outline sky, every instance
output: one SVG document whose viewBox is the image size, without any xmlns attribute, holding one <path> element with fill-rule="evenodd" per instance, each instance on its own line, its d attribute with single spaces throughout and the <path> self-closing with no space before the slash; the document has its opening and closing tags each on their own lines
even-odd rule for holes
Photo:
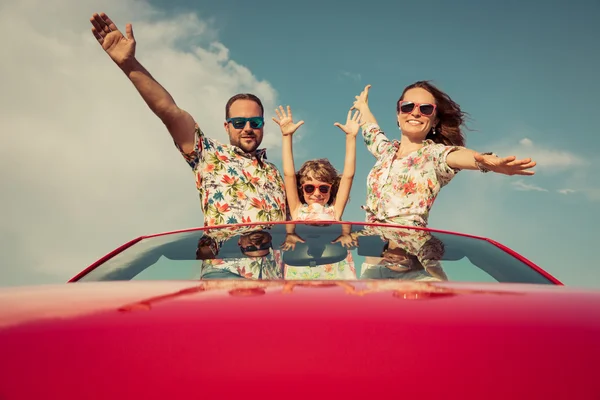
<svg viewBox="0 0 600 400">
<path fill-rule="evenodd" d="M 149 110 L 125 76 L 106 55 L 91 34 L 89 20 L 93 12 L 106 12 L 122 30 L 131 21 L 137 43 L 137 58 L 174 97 L 179 106 L 190 112 L 210 137 L 227 142 L 223 126 L 225 100 L 237 92 L 251 92 L 262 98 L 266 111 L 265 145 L 269 159 L 281 168 L 281 138 L 271 118 L 276 105 L 291 105 L 296 118 L 305 120 L 295 139 L 296 166 L 309 159 L 327 157 L 340 171 L 343 167 L 344 135 L 333 123 L 343 122 L 356 94 L 371 83 L 370 107 L 389 138 L 400 138 L 395 121 L 395 104 L 404 87 L 418 80 L 431 80 L 470 113 L 467 148 L 535 159 L 538 163 L 534 177 L 514 177 L 463 171 L 439 194 L 430 216 L 429 227 L 491 237 L 524 255 L 568 285 L 600 288 L 600 273 L 594 253 L 600 234 L 600 175 L 594 170 L 600 145 L 600 131 L 597 120 L 600 56 L 598 51 L 600 4 L 597 0 L 551 1 L 500 1 L 462 0 L 338 2 L 211 1 L 77 0 L 0 0 L 0 114 L 0 287 L 64 282 L 106 253 L 136 236 L 202 225 L 202 216 L 191 170 L 177 152 L 165 127 Z M 366 196 L 366 177 L 375 160 L 359 140 L 354 186 L 344 220 L 364 221 L 362 205 Z"/>
</svg>

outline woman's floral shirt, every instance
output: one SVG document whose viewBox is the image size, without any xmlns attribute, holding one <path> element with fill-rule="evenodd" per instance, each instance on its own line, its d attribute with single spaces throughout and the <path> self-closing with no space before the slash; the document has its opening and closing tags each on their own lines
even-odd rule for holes
<svg viewBox="0 0 600 400">
<path fill-rule="evenodd" d="M 222 144 L 208 137 L 196 126 L 195 144 L 193 152 L 184 153 L 178 145 L 179 150 L 194 172 L 204 217 L 204 226 L 210 226 L 228 224 L 268 221 L 282 221 L 286 219 L 286 200 L 283 180 L 275 165 L 266 161 L 266 149 L 259 149 L 254 156 L 246 153 L 237 146 Z"/>
<path fill-rule="evenodd" d="M 445 250 L 443 242 L 431 234 L 428 230 L 414 229 L 393 228 L 374 226 L 369 226 L 360 231 L 355 233 L 355 237 L 364 236 L 379 236 L 382 241 L 382 246 L 384 242 L 394 243 L 391 247 L 403 250 L 411 262 L 407 264 L 396 264 L 379 257 L 370 257 L 369 262 L 377 259 L 378 263 L 374 264 L 367 262 L 363 262 L 361 270 L 363 274 L 370 268 L 384 266 L 393 271 L 408 272 L 418 270 L 434 271 L 441 274 L 442 268 L 442 261 Z M 399 273 L 396 278 L 399 279 L 409 279 L 410 274 L 403 276 Z M 427 278 L 426 274 L 419 277 L 419 274 L 413 275 L 411 279 Z M 402 268 L 406 266 L 410 266 L 407 268 Z"/>
<path fill-rule="evenodd" d="M 460 149 L 462 147 L 437 144 L 430 140 L 426 140 L 423 147 L 402 158 L 394 157 L 401 144 L 397 141 L 390 141 L 377 124 L 370 124 L 363 127 L 363 137 L 368 149 L 377 159 L 376 163 L 370 172 L 367 179 L 367 194 L 366 205 L 362 207 L 367 213 L 366 220 L 370 222 L 385 222 L 402 224 L 408 226 L 427 226 L 429 212 L 441 188 L 450 182 L 458 171 L 448 166 L 445 159 L 450 152 Z"/>
</svg>

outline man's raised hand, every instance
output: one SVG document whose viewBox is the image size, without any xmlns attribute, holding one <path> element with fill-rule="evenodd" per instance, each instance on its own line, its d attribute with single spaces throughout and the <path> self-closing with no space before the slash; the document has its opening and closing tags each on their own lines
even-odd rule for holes
<svg viewBox="0 0 600 400">
<path fill-rule="evenodd" d="M 104 13 L 94 13 L 90 20 L 92 27 L 92 33 L 102 47 L 116 64 L 120 66 L 135 58 L 135 41 L 131 24 L 126 24 L 126 37 L 122 34 L 112 20 Z"/>
</svg>

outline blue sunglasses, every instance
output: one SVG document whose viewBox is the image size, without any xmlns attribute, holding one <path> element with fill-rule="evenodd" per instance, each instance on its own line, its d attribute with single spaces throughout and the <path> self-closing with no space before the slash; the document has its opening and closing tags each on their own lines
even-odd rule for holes
<svg viewBox="0 0 600 400">
<path fill-rule="evenodd" d="M 247 122 L 250 122 L 250 127 L 253 129 L 257 129 L 261 128 L 264 124 L 264 117 L 254 117 L 248 118 L 238 117 L 230 118 L 225 121 L 232 124 L 235 129 L 241 129 L 245 127 Z"/>
<path fill-rule="evenodd" d="M 265 250 L 272 248 L 272 243 L 273 242 L 269 241 L 258 246 L 252 245 L 246 247 L 242 246 L 239 246 L 241 251 L 244 253 L 249 252 L 251 252 Z"/>
</svg>

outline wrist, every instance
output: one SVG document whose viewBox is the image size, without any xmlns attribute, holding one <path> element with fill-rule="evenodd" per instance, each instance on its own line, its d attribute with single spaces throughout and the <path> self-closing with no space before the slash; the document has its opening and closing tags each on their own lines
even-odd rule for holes
<svg viewBox="0 0 600 400">
<path fill-rule="evenodd" d="M 373 129 L 379 129 L 379 125 L 375 122 L 374 122 L 368 121 L 370 122 L 365 122 L 361 127 L 363 131 L 367 132 Z"/>
<path fill-rule="evenodd" d="M 134 71 L 139 69 L 139 63 L 135 57 L 130 57 L 132 58 L 128 58 L 123 61 L 119 63 L 117 63 L 118 67 L 127 75 L 129 75 Z"/>
<path fill-rule="evenodd" d="M 475 160 L 475 165 L 480 172 L 485 173 L 486 173 L 490 171 L 490 169 L 482 165 L 479 161 Z M 482 155 L 491 155 L 495 157 L 498 157 L 495 153 L 491 152 L 487 152 L 483 153 L 479 153 Z"/>
</svg>

